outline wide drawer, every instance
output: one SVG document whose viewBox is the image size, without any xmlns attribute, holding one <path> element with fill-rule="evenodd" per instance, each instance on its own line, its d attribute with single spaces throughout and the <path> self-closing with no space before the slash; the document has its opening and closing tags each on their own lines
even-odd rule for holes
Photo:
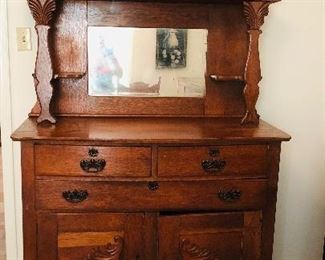
<svg viewBox="0 0 325 260">
<path fill-rule="evenodd" d="M 175 176 L 190 177 L 226 176 L 233 177 L 265 177 L 266 175 L 268 162 L 267 153 L 268 149 L 266 145 L 234 145 L 230 146 L 225 146 L 173 147 L 159 147 L 158 152 L 158 176 L 163 177 L 171 177 Z"/>
<path fill-rule="evenodd" d="M 54 175 L 59 176 L 101 176 L 124 177 L 146 177 L 151 175 L 151 147 L 111 147 L 99 146 L 95 147 L 89 146 L 48 145 L 35 145 L 35 170 L 37 175 L 41 175 L 50 176 Z"/>
<path fill-rule="evenodd" d="M 38 209 L 64 209 L 68 210 L 83 209 L 102 210 L 102 209 L 131 211 L 142 210 L 163 210 L 184 209 L 191 210 L 202 209 L 206 210 L 211 209 L 256 209 L 260 208 L 265 204 L 266 198 L 266 180 L 251 180 L 232 181 L 228 180 L 216 181 L 176 181 L 144 182 L 146 181 L 129 182 L 113 181 L 115 182 L 96 181 L 38 180 L 36 183 L 36 203 Z"/>
</svg>

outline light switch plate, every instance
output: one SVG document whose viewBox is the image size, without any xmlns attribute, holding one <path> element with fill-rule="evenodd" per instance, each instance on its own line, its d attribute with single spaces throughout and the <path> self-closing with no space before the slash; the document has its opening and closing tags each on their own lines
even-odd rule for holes
<svg viewBox="0 0 325 260">
<path fill-rule="evenodd" d="M 17 47 L 18 51 L 29 51 L 32 49 L 31 42 L 31 29 L 27 27 L 18 27 L 16 28 L 17 42 Z"/>
</svg>

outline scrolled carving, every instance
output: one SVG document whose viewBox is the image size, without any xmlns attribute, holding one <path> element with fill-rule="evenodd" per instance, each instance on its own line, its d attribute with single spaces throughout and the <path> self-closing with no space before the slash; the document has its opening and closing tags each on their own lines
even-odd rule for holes
<svg viewBox="0 0 325 260">
<path fill-rule="evenodd" d="M 28 4 L 33 16 L 34 20 L 35 20 L 37 25 L 49 25 L 50 22 L 53 18 L 54 12 L 56 9 L 56 0 L 28 0 Z"/>
<path fill-rule="evenodd" d="M 196 245 L 185 239 L 183 239 L 180 246 L 181 250 L 182 260 L 194 260 L 192 259 L 201 260 L 218 260 L 218 257 L 208 249 L 202 248 Z"/>
<path fill-rule="evenodd" d="M 103 247 L 98 247 L 92 250 L 88 255 L 87 260 L 117 260 L 121 259 L 121 255 L 123 247 L 123 238 L 117 235 L 114 239 L 115 244 L 109 243 Z"/>
</svg>

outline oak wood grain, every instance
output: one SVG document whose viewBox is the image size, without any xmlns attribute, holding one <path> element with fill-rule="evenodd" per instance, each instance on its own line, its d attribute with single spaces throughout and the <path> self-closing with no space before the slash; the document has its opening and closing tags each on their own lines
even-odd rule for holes
<svg viewBox="0 0 325 260">
<path fill-rule="evenodd" d="M 85 177 L 96 176 L 123 177 L 147 177 L 151 175 L 151 147 L 113 147 L 91 146 L 74 146 L 52 145 L 35 145 L 35 169 L 36 175 L 45 176 L 81 176 Z M 100 159 L 105 160 L 106 164 L 103 170 L 99 172 L 87 172 L 83 170 L 80 164 L 82 160 L 92 160 L 96 160 Z M 89 154 L 89 149 L 95 149 L 99 154 L 92 158 Z"/>
<path fill-rule="evenodd" d="M 192 177 L 196 176 L 229 177 L 266 177 L 267 165 L 267 146 L 259 145 L 236 145 L 231 146 L 213 146 L 193 147 L 189 146 L 185 147 L 160 147 L 158 151 L 158 176 L 167 176 L 171 177 L 175 176 Z M 207 161 L 215 161 L 222 161 L 226 164 L 218 171 L 206 171 L 202 166 L 202 162 Z M 210 154 L 215 151 L 215 156 Z"/>
<path fill-rule="evenodd" d="M 37 209 L 46 209 L 67 210 L 72 211 L 84 209 L 89 210 L 103 210 L 108 209 L 116 211 L 119 210 L 125 211 L 181 209 L 193 210 L 230 209 L 256 209 L 264 205 L 266 198 L 266 180 L 235 180 L 213 181 L 190 181 L 184 182 L 162 181 L 158 182 L 159 186 L 157 190 L 150 190 L 148 187 L 149 183 L 140 181 L 134 182 L 109 182 L 87 181 L 72 181 L 68 180 L 54 181 L 49 179 L 47 180 L 38 180 L 36 184 L 36 199 Z M 72 203 L 68 202 L 63 198 L 62 193 L 70 190 L 83 190 L 87 191 L 89 195 L 87 199 L 79 203 Z M 219 191 L 228 188 L 237 188 L 243 194 L 239 199 L 233 202 L 226 202 L 221 200 L 218 196 Z"/>
<path fill-rule="evenodd" d="M 183 143 L 194 144 L 209 144 L 233 142 L 257 142 L 280 141 L 289 141 L 291 136 L 261 120 L 260 126 L 252 128 L 240 126 L 240 119 L 193 118 L 190 119 L 186 118 L 70 118 L 66 118 L 61 118 L 55 126 L 49 125 L 44 125 L 38 126 L 35 119 L 31 118 L 27 119 L 12 135 L 13 140 L 36 140 L 77 141 L 104 141 L 110 143 L 162 143 L 179 144 Z"/>
</svg>

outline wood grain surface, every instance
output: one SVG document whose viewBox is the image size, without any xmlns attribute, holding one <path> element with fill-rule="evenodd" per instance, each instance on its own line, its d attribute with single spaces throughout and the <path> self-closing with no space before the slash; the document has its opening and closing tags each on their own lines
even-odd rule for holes
<svg viewBox="0 0 325 260">
<path fill-rule="evenodd" d="M 57 181 L 48 179 L 36 181 L 36 191 L 37 209 L 67 210 L 71 211 L 82 210 L 105 210 L 109 209 L 115 211 L 119 210 L 132 212 L 132 211 L 186 209 L 186 210 L 237 209 L 256 209 L 263 206 L 266 200 L 266 180 L 255 180 L 249 181 L 245 180 L 205 181 L 198 182 L 196 181 L 178 182 L 168 181 L 160 181 L 158 189 L 153 191 L 148 188 L 149 182 L 109 182 L 87 181 L 73 181 L 68 179 Z M 87 191 L 89 195 L 87 199 L 79 203 L 70 203 L 65 200 L 61 194 L 65 191 L 72 191 L 75 190 L 83 190 Z M 218 197 L 218 191 L 230 188 L 235 188 L 240 190 L 242 194 L 241 198 L 231 203 L 220 200 Z"/>
<path fill-rule="evenodd" d="M 262 121 L 258 127 L 245 127 L 240 125 L 240 119 L 193 118 L 88 118 L 66 117 L 59 120 L 55 126 L 51 125 L 42 125 L 38 126 L 36 120 L 32 118 L 27 119 L 12 135 L 13 140 L 42 140 L 73 141 L 104 141 L 108 143 L 164 143 L 177 144 L 186 143 L 207 144 L 237 142 L 258 142 L 281 141 L 286 141 L 290 140 L 290 136 L 282 131 Z"/>
<path fill-rule="evenodd" d="M 173 176 L 192 177 L 196 176 L 233 177 L 266 177 L 267 167 L 267 146 L 259 145 L 236 145 L 231 146 L 227 146 L 181 147 L 158 147 L 158 176 Z M 215 160 L 220 160 L 225 162 L 225 166 L 220 170 L 216 172 L 207 172 L 202 166 L 202 162 L 207 161 L 212 161 Z M 216 155 L 212 156 L 210 151 L 216 151 Z"/>
<path fill-rule="evenodd" d="M 111 147 L 75 146 L 53 145 L 35 145 L 35 169 L 36 175 L 45 176 L 81 176 L 85 177 L 96 176 L 121 177 L 147 177 L 151 175 L 151 147 Z M 82 169 L 80 164 L 82 160 L 92 160 L 90 159 L 96 160 L 100 159 L 105 160 L 106 164 L 102 171 L 95 173 L 87 172 Z M 95 157 L 91 157 L 88 153 L 90 149 L 96 149 L 99 154 Z"/>
</svg>

